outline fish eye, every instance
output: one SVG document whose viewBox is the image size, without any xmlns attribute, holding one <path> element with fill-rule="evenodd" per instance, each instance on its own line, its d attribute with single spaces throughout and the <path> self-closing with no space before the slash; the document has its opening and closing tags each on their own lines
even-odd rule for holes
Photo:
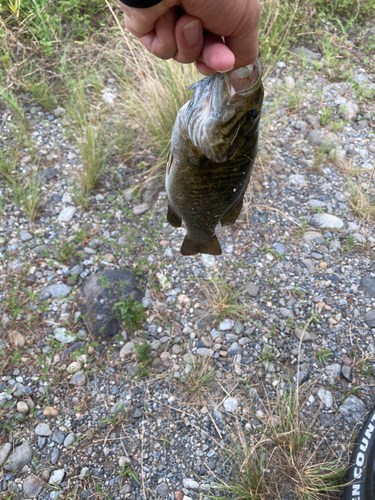
<svg viewBox="0 0 375 500">
<path fill-rule="evenodd" d="M 257 118 L 258 114 L 258 110 L 255 108 L 251 109 L 247 114 L 247 118 L 250 122 L 250 120 L 255 120 L 253 119 Z"/>
</svg>

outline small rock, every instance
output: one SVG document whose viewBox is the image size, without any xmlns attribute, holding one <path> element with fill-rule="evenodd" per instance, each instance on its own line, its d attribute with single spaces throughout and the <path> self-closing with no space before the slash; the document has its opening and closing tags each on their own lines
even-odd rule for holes
<svg viewBox="0 0 375 500">
<path fill-rule="evenodd" d="M 73 361 L 66 369 L 66 370 L 69 374 L 73 374 L 75 373 L 81 369 L 81 363 L 77 361 Z"/>
<path fill-rule="evenodd" d="M 275 243 L 273 246 L 278 254 L 281 255 L 285 254 L 286 250 L 286 246 L 281 243 Z"/>
<path fill-rule="evenodd" d="M 328 378 L 329 383 L 333 384 L 337 384 L 336 383 L 341 371 L 341 367 L 339 363 L 334 363 L 329 365 L 325 367 L 325 372 Z"/>
<path fill-rule="evenodd" d="M 13 452 L 8 458 L 3 468 L 8 471 L 15 471 L 21 469 L 26 465 L 32 460 L 32 453 L 33 455 L 32 449 L 29 443 L 26 441 L 21 445 L 16 447 Z"/>
<path fill-rule="evenodd" d="M 214 355 L 214 350 L 209 348 L 203 347 L 197 349 L 196 354 L 202 356 L 206 356 L 210 357 Z"/>
<path fill-rule="evenodd" d="M 47 417 L 47 418 L 51 418 L 56 416 L 59 414 L 59 410 L 55 408 L 48 406 L 43 409 L 43 415 Z"/>
<path fill-rule="evenodd" d="M 52 434 L 52 430 L 51 430 L 49 425 L 45 423 L 40 423 L 36 426 L 35 430 L 35 434 L 39 436 L 51 436 Z"/>
<path fill-rule="evenodd" d="M 305 184 L 306 180 L 304 175 L 298 174 L 291 174 L 288 178 L 287 180 L 290 185 L 301 186 Z"/>
<path fill-rule="evenodd" d="M 56 340 L 64 344 L 67 344 L 72 343 L 76 341 L 76 334 L 73 333 L 68 331 L 67 329 L 63 327 L 59 327 L 53 331 L 53 335 Z"/>
<path fill-rule="evenodd" d="M 227 397 L 223 403 L 223 405 L 226 411 L 233 413 L 236 412 L 236 411 L 238 407 L 238 402 L 235 398 L 231 397 Z"/>
<path fill-rule="evenodd" d="M 8 338 L 11 345 L 18 348 L 19 347 L 24 347 L 25 345 L 25 338 L 21 333 L 16 330 L 11 330 L 8 334 Z"/>
<path fill-rule="evenodd" d="M 258 295 L 260 287 L 255 284 L 256 283 L 250 282 L 245 285 L 245 289 L 246 288 L 248 294 L 252 297 L 256 297 Z"/>
<path fill-rule="evenodd" d="M 344 402 L 339 409 L 340 412 L 347 421 L 351 423 L 357 424 L 366 413 L 366 408 L 362 400 L 355 396 L 351 394 Z"/>
<path fill-rule="evenodd" d="M 316 268 L 314 263 L 311 259 L 305 258 L 303 259 L 301 259 L 301 261 L 305 266 L 308 272 L 311 273 L 312 273 L 316 272 Z"/>
<path fill-rule="evenodd" d="M 347 121 L 355 121 L 359 112 L 359 108 L 358 108 L 357 104 L 354 103 L 349 101 L 341 106 L 340 110 L 340 114 L 343 119 Z"/>
<path fill-rule="evenodd" d="M 120 467 L 127 466 L 131 465 L 131 459 L 125 456 L 121 456 L 119 459 L 119 465 Z"/>
<path fill-rule="evenodd" d="M 75 386 L 81 386 L 85 384 L 86 382 L 86 374 L 80 371 L 78 371 L 73 375 L 69 381 L 69 384 Z"/>
<path fill-rule="evenodd" d="M 294 88 L 295 86 L 295 81 L 293 77 L 291 76 L 286 76 L 284 80 L 284 84 L 285 88 L 286 88 L 290 90 Z"/>
<path fill-rule="evenodd" d="M 322 228 L 335 228 L 340 229 L 344 227 L 344 222 L 338 217 L 331 214 L 323 213 L 319 213 L 311 216 L 310 219 L 310 224 L 315 227 Z"/>
<path fill-rule="evenodd" d="M 5 392 L 1 393 L 0 394 L 0 406 L 4 405 L 5 404 L 13 399 L 12 395 L 9 394 Z"/>
<path fill-rule="evenodd" d="M 221 331 L 225 331 L 233 329 L 234 325 L 234 320 L 230 319 L 224 319 L 220 324 L 219 328 Z"/>
<path fill-rule="evenodd" d="M 314 333 L 304 330 L 297 328 L 296 328 L 294 333 L 298 340 L 301 340 L 302 338 L 302 342 L 307 341 L 312 341 L 316 339 L 316 335 Z"/>
<path fill-rule="evenodd" d="M 298 386 L 300 386 L 309 380 L 310 376 L 309 372 L 302 370 L 300 370 L 295 378 L 296 381 Z"/>
<path fill-rule="evenodd" d="M 149 204 L 147 203 L 143 203 L 133 207 L 133 214 L 136 215 L 141 215 L 148 211 L 150 208 Z"/>
<path fill-rule="evenodd" d="M 192 479 L 188 478 L 184 478 L 183 480 L 183 484 L 185 488 L 190 489 L 198 489 L 199 487 L 199 483 L 196 481 Z"/>
<path fill-rule="evenodd" d="M 371 297 L 375 297 L 375 278 L 371 278 L 373 277 L 366 275 L 362 277 L 360 284 L 361 289 L 362 289 L 365 294 Z"/>
<path fill-rule="evenodd" d="M 18 382 L 13 387 L 12 392 L 13 396 L 17 397 L 18 398 L 24 395 L 26 389 L 24 385 Z"/>
<path fill-rule="evenodd" d="M 127 342 L 122 348 L 119 355 L 121 359 L 123 359 L 129 357 L 135 350 L 135 346 L 133 342 Z"/>
<path fill-rule="evenodd" d="M 59 448 L 55 447 L 54 447 L 51 453 L 50 461 L 52 465 L 54 465 L 58 462 L 59 458 L 60 452 Z"/>
<path fill-rule="evenodd" d="M 49 484 L 56 486 L 59 486 L 63 480 L 65 475 L 65 470 L 61 469 L 59 470 L 57 470 L 53 471 L 49 479 Z"/>
<path fill-rule="evenodd" d="M 311 51 L 311 50 L 303 46 L 302 46 L 292 49 L 292 52 L 308 60 L 312 61 L 319 60 L 322 58 L 322 54 L 315 52 Z"/>
<path fill-rule="evenodd" d="M 325 389 L 319 389 L 318 394 L 318 396 L 322 402 L 328 409 L 332 408 L 333 404 L 333 398 L 331 392 Z"/>
<path fill-rule="evenodd" d="M 47 286 L 41 293 L 39 296 L 40 301 L 41 300 L 45 300 L 49 298 L 56 299 L 61 299 L 67 297 L 70 293 L 72 287 L 64 284 L 55 284 L 53 285 Z"/>
<path fill-rule="evenodd" d="M 70 206 L 63 208 L 58 217 L 58 221 L 61 223 L 67 223 L 71 221 L 76 211 L 76 208 L 73 206 Z"/>
<path fill-rule="evenodd" d="M 280 314 L 285 318 L 292 317 L 294 317 L 294 314 L 292 310 L 284 307 L 281 307 L 279 310 Z"/>
<path fill-rule="evenodd" d="M 72 445 L 75 441 L 75 437 L 74 433 L 69 433 L 66 437 L 63 444 L 65 448 L 67 448 Z"/>
<path fill-rule="evenodd" d="M 25 242 L 31 240 L 33 237 L 29 232 L 25 230 L 21 230 L 20 235 L 20 239 Z"/>
<path fill-rule="evenodd" d="M 169 494 L 169 489 L 168 485 L 164 482 L 163 482 L 159 484 L 156 489 L 157 496 L 160 498 L 167 498 Z"/>
<path fill-rule="evenodd" d="M 28 403 L 22 402 L 24 401 L 19 401 L 17 404 L 17 411 L 22 414 L 25 415 L 29 412 L 29 408 L 27 404 Z"/>
<path fill-rule="evenodd" d="M 324 130 L 311 130 L 308 134 L 306 138 L 308 142 L 311 146 L 319 148 L 323 152 L 327 152 L 327 153 L 331 150 L 335 148 L 338 143 L 338 138 L 336 134 L 331 132 L 328 132 Z"/>
<path fill-rule="evenodd" d="M 319 115 L 315 115 L 307 114 L 305 118 L 306 122 L 315 130 L 321 129 L 320 128 L 320 123 L 321 119 Z"/>
<path fill-rule="evenodd" d="M 55 430 L 52 435 L 52 441 L 56 442 L 56 443 L 61 445 L 64 441 L 65 437 L 65 435 L 62 431 L 58 430 Z"/>
<path fill-rule="evenodd" d="M 342 368 L 341 372 L 343 377 L 348 381 L 350 381 L 351 377 L 351 367 L 347 365 L 343 365 Z"/>
<path fill-rule="evenodd" d="M 31 498 L 36 496 L 40 494 L 43 488 L 43 483 L 39 478 L 32 474 L 31 474 L 24 480 L 23 485 L 23 490 L 27 498 Z"/>
<path fill-rule="evenodd" d="M 63 116 L 66 112 L 64 108 L 60 106 L 57 107 L 57 108 L 53 110 L 53 115 L 57 118 L 59 118 Z"/>
<path fill-rule="evenodd" d="M 4 464 L 12 449 L 12 445 L 10 443 L 6 442 L 1 448 L 0 446 L 0 467 Z"/>
<path fill-rule="evenodd" d="M 375 309 L 373 309 L 365 314 L 364 319 L 364 321 L 368 327 L 373 328 L 375 328 Z"/>
</svg>

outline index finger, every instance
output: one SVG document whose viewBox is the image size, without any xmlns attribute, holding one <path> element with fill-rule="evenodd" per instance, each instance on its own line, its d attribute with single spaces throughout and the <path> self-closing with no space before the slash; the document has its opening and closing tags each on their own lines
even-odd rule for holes
<svg viewBox="0 0 375 500">
<path fill-rule="evenodd" d="M 118 0 L 118 5 L 125 15 L 125 24 L 127 29 L 138 38 L 139 38 L 151 32 L 155 27 L 156 21 L 167 12 L 169 8 L 162 2 L 146 9 L 142 9 L 130 7 L 127 6 Z"/>
</svg>

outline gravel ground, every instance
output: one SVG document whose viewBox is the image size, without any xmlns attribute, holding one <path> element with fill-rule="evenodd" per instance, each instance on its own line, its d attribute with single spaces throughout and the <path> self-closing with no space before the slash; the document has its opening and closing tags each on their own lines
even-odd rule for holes
<svg viewBox="0 0 375 500">
<path fill-rule="evenodd" d="M 130 167 L 123 165 L 107 174 L 100 188 L 93 193 L 88 212 L 73 205 L 74 173 L 82 167 L 78 151 L 64 133 L 67 119 L 61 107 L 53 114 L 25 99 L 31 134 L 41 160 L 46 200 L 40 218 L 31 226 L 21 209 L 7 202 L 0 226 L 1 303 L 0 346 L 2 350 L 0 389 L 0 491 L 12 498 L 140 498 L 202 499 L 213 483 L 230 479 L 233 469 L 225 462 L 228 440 L 238 425 L 257 426 L 268 402 L 298 381 L 308 396 L 301 416 L 308 422 L 317 415 L 316 436 L 324 438 L 318 453 L 323 457 L 329 449 L 344 459 L 349 456 L 351 435 L 374 404 L 375 350 L 375 228 L 369 218 L 356 216 L 351 204 L 351 182 L 360 187 L 374 204 L 375 104 L 364 94 L 375 90 L 375 74 L 361 61 L 351 60 L 352 82 L 327 79 L 327 67 L 319 54 L 300 49 L 289 61 L 281 61 L 265 84 L 266 96 L 259 154 L 262 164 L 239 221 L 233 227 L 217 229 L 224 254 L 216 259 L 210 256 L 182 257 L 179 252 L 185 229 L 173 229 L 165 222 L 166 194 L 162 191 L 150 209 L 150 189 L 139 199 L 128 189 L 137 179 Z M 148 317 L 135 333 L 123 324 L 118 335 L 104 342 L 92 340 L 79 309 L 80 289 L 92 275 L 129 268 L 137 278 Z M 187 396 L 189 371 L 194 373 L 203 357 L 209 355 L 216 379 L 203 397 Z M 144 337 L 151 348 L 152 374 L 141 378 L 135 347 Z M 241 306 L 224 311 L 225 296 L 237 296 Z M 33 162 L 26 154 L 20 162 L 26 170 Z M 2 142 L 10 140 L 5 127 Z M 107 86 L 115 93 L 116 81 Z M 299 101 L 294 110 L 291 97 Z"/>
</svg>

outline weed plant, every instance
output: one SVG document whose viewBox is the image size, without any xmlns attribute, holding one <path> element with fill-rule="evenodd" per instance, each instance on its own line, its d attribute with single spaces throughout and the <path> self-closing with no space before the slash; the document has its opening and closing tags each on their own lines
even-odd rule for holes
<svg viewBox="0 0 375 500">
<path fill-rule="evenodd" d="M 184 392 L 185 396 L 197 397 L 199 398 L 210 389 L 215 379 L 215 370 L 212 364 L 211 358 L 198 359 L 192 358 L 192 362 L 186 366 L 185 373 L 184 384 L 186 388 Z"/>
</svg>

